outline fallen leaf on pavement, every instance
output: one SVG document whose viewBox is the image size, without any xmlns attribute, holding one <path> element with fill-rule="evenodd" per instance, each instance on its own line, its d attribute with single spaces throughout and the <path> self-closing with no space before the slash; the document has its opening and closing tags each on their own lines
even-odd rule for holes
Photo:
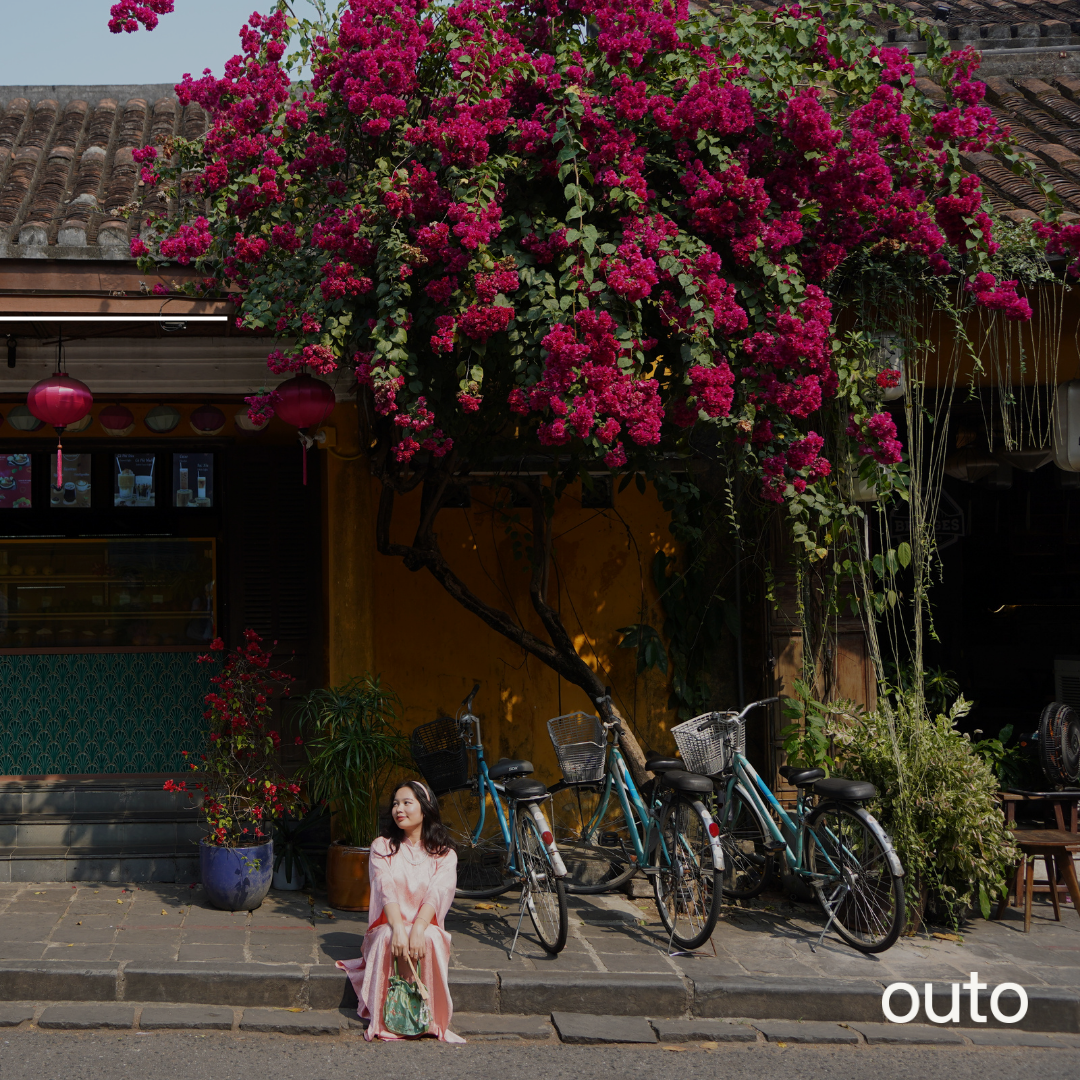
<svg viewBox="0 0 1080 1080">
<path fill-rule="evenodd" d="M 291 1007 L 286 1010 L 287 1011 L 297 1013 L 304 1011 L 298 1007 Z"/>
<path fill-rule="evenodd" d="M 116 901 L 117 904 L 122 904 L 123 902 L 123 900 L 119 898 Z"/>
<path fill-rule="evenodd" d="M 474 905 L 474 910 L 494 910 L 495 905 L 488 903 L 478 903 Z"/>
<path fill-rule="evenodd" d="M 782 1049 L 787 1048 L 787 1043 L 781 1041 L 776 1044 L 778 1047 Z"/>
<path fill-rule="evenodd" d="M 687 1048 L 682 1046 L 666 1045 L 661 1047 L 662 1050 L 674 1052 L 685 1052 Z"/>
<path fill-rule="evenodd" d="M 167 913 L 168 912 L 164 909 L 162 909 L 161 914 L 162 915 L 166 915 Z"/>
<path fill-rule="evenodd" d="M 963 939 L 958 935 L 950 933 L 933 933 L 931 936 L 936 939 L 946 941 L 957 942 L 958 944 Z"/>
<path fill-rule="evenodd" d="M 83 922 L 79 921 L 75 924 L 81 927 L 82 923 Z"/>
<path fill-rule="evenodd" d="M 713 1050 L 718 1049 L 719 1044 L 714 1041 L 705 1041 L 700 1044 L 703 1049 L 709 1050 Z"/>
</svg>

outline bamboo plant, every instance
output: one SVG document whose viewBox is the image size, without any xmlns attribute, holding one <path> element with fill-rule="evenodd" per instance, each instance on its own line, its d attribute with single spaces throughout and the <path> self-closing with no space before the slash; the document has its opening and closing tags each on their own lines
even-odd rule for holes
<svg viewBox="0 0 1080 1080">
<path fill-rule="evenodd" d="M 313 691 L 303 700 L 298 716 L 305 741 L 308 763 L 300 770 L 311 800 L 328 803 L 334 815 L 339 839 L 349 846 L 368 847 L 379 834 L 380 800 L 393 770 L 409 764 L 408 742 L 395 725 L 402 709 L 398 695 L 382 686 L 378 678 L 365 673 L 342 685 Z"/>
</svg>

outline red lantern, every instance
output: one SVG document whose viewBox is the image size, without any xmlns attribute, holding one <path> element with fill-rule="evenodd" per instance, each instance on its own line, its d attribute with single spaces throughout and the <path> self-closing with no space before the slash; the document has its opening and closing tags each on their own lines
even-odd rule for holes
<svg viewBox="0 0 1080 1080">
<path fill-rule="evenodd" d="M 303 484 L 307 484 L 306 451 L 315 440 L 302 429 L 316 427 L 324 422 L 332 414 L 335 404 L 334 391 L 328 384 L 302 372 L 277 387 L 278 400 L 274 404 L 275 413 L 286 423 L 301 429 L 300 438 L 303 449 Z"/>
<path fill-rule="evenodd" d="M 56 484 L 58 488 L 62 486 L 61 437 L 64 430 L 68 425 L 74 424 L 86 417 L 93 405 L 93 397 L 89 388 L 82 382 L 58 371 L 48 378 L 38 382 L 29 390 L 26 406 L 35 417 L 54 426 L 58 435 L 57 468 Z"/>
<path fill-rule="evenodd" d="M 115 403 L 102 409 L 98 416 L 98 422 L 106 433 L 114 437 L 124 437 L 130 434 L 134 430 L 135 418 L 131 410 L 124 406 Z"/>
</svg>

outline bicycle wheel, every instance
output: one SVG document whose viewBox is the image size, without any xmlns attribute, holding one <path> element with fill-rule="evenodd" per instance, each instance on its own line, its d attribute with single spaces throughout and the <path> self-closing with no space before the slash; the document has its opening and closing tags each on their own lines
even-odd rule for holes
<svg viewBox="0 0 1080 1080">
<path fill-rule="evenodd" d="M 904 882 L 890 864 L 891 846 L 880 827 L 862 807 L 825 802 L 816 808 L 807 820 L 807 865 L 814 873 L 822 876 L 812 881 L 821 906 L 843 939 L 858 950 L 868 953 L 884 951 L 895 943 L 903 926 L 905 915 Z"/>
<path fill-rule="evenodd" d="M 755 806 L 736 787 L 718 815 L 718 823 L 721 831 L 719 837 L 724 856 L 723 895 L 736 899 L 749 899 L 759 895 L 771 879 L 774 868 L 774 854 L 767 849 L 773 838 Z"/>
<path fill-rule="evenodd" d="M 654 848 L 654 860 L 658 870 L 653 879 L 654 893 L 659 914 L 672 942 L 688 952 L 697 949 L 709 939 L 715 927 L 722 902 L 722 874 L 713 868 L 704 808 L 679 798 L 663 808 L 660 823 L 660 840 Z"/>
<path fill-rule="evenodd" d="M 568 930 L 568 914 L 565 888 L 562 880 L 556 877 L 540 832 L 527 807 L 519 805 L 516 816 L 517 845 L 521 872 L 525 881 L 521 887 L 528 889 L 528 911 L 541 945 L 547 953 L 557 955 L 565 946 Z"/>
<path fill-rule="evenodd" d="M 516 880 L 509 872 L 506 847 L 491 795 L 487 793 L 483 828 L 477 833 L 481 807 L 476 786 L 458 789 L 441 796 L 439 801 L 442 818 L 457 848 L 457 895 L 462 898 L 481 899 L 500 895 L 513 886 Z"/>
<path fill-rule="evenodd" d="M 638 865 L 628 825 L 615 792 L 610 793 L 602 815 L 594 822 L 604 791 L 603 785 L 568 784 L 563 780 L 551 788 L 552 831 L 567 870 L 567 876 L 564 880 L 567 893 L 594 894 L 618 888 L 632 876 Z"/>
</svg>

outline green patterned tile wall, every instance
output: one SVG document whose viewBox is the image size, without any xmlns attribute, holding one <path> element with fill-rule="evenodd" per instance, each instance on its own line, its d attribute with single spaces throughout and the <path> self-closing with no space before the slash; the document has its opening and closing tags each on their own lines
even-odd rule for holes
<svg viewBox="0 0 1080 1080">
<path fill-rule="evenodd" d="M 0 775 L 23 775 L 178 771 L 185 768 L 181 750 L 197 750 L 203 728 L 203 697 L 209 688 L 209 666 L 198 664 L 195 652 L 49 654 L 0 656 Z"/>
</svg>

